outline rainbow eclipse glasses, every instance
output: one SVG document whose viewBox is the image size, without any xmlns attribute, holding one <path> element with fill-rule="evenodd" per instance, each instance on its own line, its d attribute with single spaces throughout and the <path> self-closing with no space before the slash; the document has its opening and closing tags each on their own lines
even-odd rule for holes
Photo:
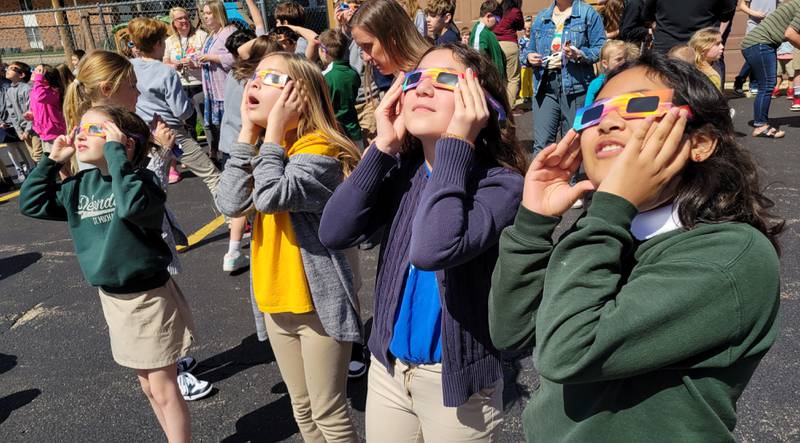
<svg viewBox="0 0 800 443">
<path fill-rule="evenodd" d="M 418 69 L 405 74 L 402 88 L 403 92 L 407 92 L 408 90 L 415 89 L 424 78 L 431 78 L 434 87 L 454 91 L 457 87 L 460 73 L 454 70 L 443 68 L 431 68 L 429 69 Z M 498 120 L 502 121 L 506 120 L 506 114 L 501 104 L 484 89 L 484 91 L 488 104 L 498 113 Z"/>
<path fill-rule="evenodd" d="M 648 91 L 635 92 L 599 100 L 578 110 L 573 125 L 573 129 L 579 132 L 585 129 L 598 124 L 609 113 L 616 110 L 622 118 L 644 118 L 650 116 L 661 117 L 674 107 L 687 110 L 691 119 L 691 110 L 687 105 L 679 106 L 672 104 L 674 90 L 670 89 Z"/>
<path fill-rule="evenodd" d="M 260 80 L 264 85 L 271 86 L 279 88 L 283 88 L 290 79 L 288 75 L 281 73 L 277 71 L 269 70 L 262 70 L 254 73 L 250 80 L 253 81 Z"/>
<path fill-rule="evenodd" d="M 73 129 L 72 136 L 74 140 L 79 134 L 84 133 L 91 136 L 106 137 L 106 133 L 101 125 L 93 124 L 81 124 Z"/>
</svg>

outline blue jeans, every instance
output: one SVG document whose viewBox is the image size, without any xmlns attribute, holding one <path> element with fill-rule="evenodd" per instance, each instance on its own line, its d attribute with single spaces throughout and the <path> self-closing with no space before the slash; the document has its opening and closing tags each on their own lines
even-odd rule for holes
<svg viewBox="0 0 800 443">
<path fill-rule="evenodd" d="M 771 101 L 771 93 L 776 84 L 777 57 L 776 48 L 763 44 L 758 44 L 742 50 L 742 54 L 751 68 L 751 79 L 754 79 L 758 87 L 758 92 L 754 104 L 754 126 L 758 127 L 763 126 L 768 124 L 768 118 Z"/>
<path fill-rule="evenodd" d="M 579 94 L 565 94 L 561 86 L 561 71 L 557 70 L 553 72 L 547 71 L 541 79 L 541 84 L 533 101 L 534 131 L 533 156 L 557 140 L 559 136 L 563 136 L 572 126 L 578 107 L 583 104 L 585 93 Z"/>
</svg>

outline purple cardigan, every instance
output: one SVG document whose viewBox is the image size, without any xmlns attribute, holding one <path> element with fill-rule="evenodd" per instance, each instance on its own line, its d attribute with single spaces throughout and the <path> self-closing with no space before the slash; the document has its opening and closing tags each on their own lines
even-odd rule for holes
<svg viewBox="0 0 800 443">
<path fill-rule="evenodd" d="M 203 54 L 219 55 L 222 63 L 210 63 L 210 82 L 203 76 L 202 81 L 204 91 L 210 91 L 215 100 L 220 101 L 224 101 L 224 87 L 227 73 L 232 67 L 235 60 L 233 55 L 226 49 L 225 43 L 229 36 L 235 32 L 237 28 L 231 24 L 219 30 L 216 34 L 209 34 L 208 39 L 213 39 L 210 47 Z M 203 47 L 205 50 L 205 42 Z"/>
<path fill-rule="evenodd" d="M 491 275 L 498 255 L 498 242 L 501 231 L 512 223 L 521 199 L 523 184 L 522 176 L 478 155 L 467 143 L 447 137 L 437 142 L 434 168 L 429 179 L 422 165 L 423 158 L 420 153 L 401 156 L 399 161 L 371 146 L 355 170 L 333 194 L 323 212 L 319 233 L 321 242 L 331 249 L 345 249 L 359 244 L 385 225 L 375 289 L 374 317 L 369 347 L 376 358 L 393 372 L 388 349 L 409 263 L 421 269 L 436 271 L 442 302 L 442 383 L 444 406 L 455 407 L 462 405 L 475 393 L 492 385 L 502 377 L 500 354 L 491 343 L 488 327 L 488 299 Z"/>
</svg>

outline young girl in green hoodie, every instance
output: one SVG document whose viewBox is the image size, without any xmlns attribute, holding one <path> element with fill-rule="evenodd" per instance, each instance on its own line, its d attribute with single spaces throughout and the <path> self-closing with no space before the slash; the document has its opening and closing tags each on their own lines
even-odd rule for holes
<svg viewBox="0 0 800 443">
<path fill-rule="evenodd" d="M 491 338 L 499 349 L 535 348 L 535 361 L 542 382 L 523 415 L 528 441 L 733 441 L 737 401 L 759 363 L 776 338 L 780 280 L 776 238 L 784 226 L 766 213 L 773 203 L 761 193 L 755 162 L 737 143 L 725 98 L 696 70 L 658 55 L 649 55 L 611 71 L 595 103 L 577 112 L 574 130 L 536 156 L 526 176 L 522 203 L 513 226 L 504 231 L 500 241 L 500 256 L 493 275 L 489 309 Z M 588 212 L 555 243 L 551 238 L 562 215 L 585 191 L 596 190 Z M 570 187 L 569 182 L 582 160 L 588 179 Z"/>
<path fill-rule="evenodd" d="M 193 320 L 186 300 L 167 269 L 172 257 L 170 249 L 161 237 L 166 196 L 153 172 L 145 168 L 152 145 L 149 127 L 131 111 L 107 106 L 95 106 L 85 112 L 71 135 L 56 138 L 48 158 L 44 158 L 24 183 L 20 194 L 20 209 L 23 214 L 35 218 L 67 222 L 81 268 L 87 281 L 98 288 L 102 307 L 108 326 L 113 358 L 119 365 L 135 369 L 141 385 L 169 442 L 188 442 L 191 438 L 189 413 L 176 381 L 176 360 L 186 354 L 192 341 Z M 73 156 L 95 167 L 82 171 L 62 182 L 57 181 L 58 173 Z"/>
</svg>

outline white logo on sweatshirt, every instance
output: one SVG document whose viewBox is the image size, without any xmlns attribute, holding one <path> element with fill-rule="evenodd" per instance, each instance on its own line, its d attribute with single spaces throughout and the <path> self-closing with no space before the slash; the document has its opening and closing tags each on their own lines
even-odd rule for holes
<svg viewBox="0 0 800 443">
<path fill-rule="evenodd" d="M 104 198 L 97 198 L 93 195 L 89 196 L 84 195 L 80 195 L 77 211 L 81 219 L 82 220 L 91 217 L 94 224 L 100 224 L 109 222 L 113 218 L 113 214 L 115 210 L 115 204 L 114 195 L 111 194 Z"/>
</svg>

